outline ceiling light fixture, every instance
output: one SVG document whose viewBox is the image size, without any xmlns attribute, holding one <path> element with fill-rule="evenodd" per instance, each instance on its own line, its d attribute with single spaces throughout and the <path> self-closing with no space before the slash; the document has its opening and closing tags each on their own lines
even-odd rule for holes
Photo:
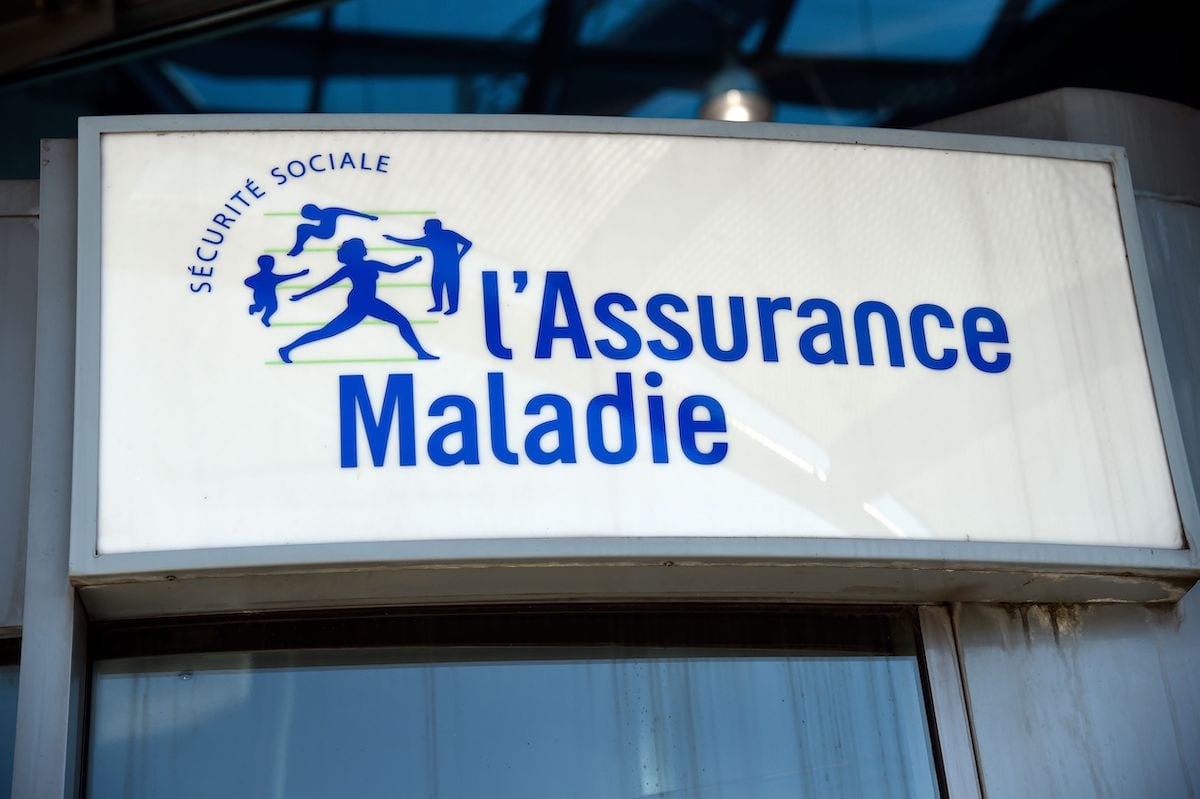
<svg viewBox="0 0 1200 799">
<path fill-rule="evenodd" d="M 699 116 L 703 119 L 744 122 L 770 121 L 774 113 L 774 105 L 753 73 L 741 65 L 730 63 L 719 72 L 708 85 L 705 98 L 700 107 Z"/>
</svg>

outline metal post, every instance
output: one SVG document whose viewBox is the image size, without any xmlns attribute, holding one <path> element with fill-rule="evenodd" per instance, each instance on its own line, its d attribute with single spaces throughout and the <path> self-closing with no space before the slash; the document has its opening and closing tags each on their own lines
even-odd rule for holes
<svg viewBox="0 0 1200 799">
<path fill-rule="evenodd" d="M 978 775 L 973 733 L 971 729 L 953 627 L 949 614 L 945 606 L 924 606 L 919 609 L 920 628 L 942 762 L 948 795 L 952 799 L 979 799 L 981 792 Z"/>
<path fill-rule="evenodd" d="M 58 799 L 78 795 L 81 711 L 86 665 L 84 647 L 86 618 L 68 579 L 74 388 L 77 170 L 75 141 L 43 141 L 42 155 L 33 428 L 24 609 L 24 635 L 22 648 L 12 795 L 24 799 Z"/>
<path fill-rule="evenodd" d="M 38 222 L 38 186 L 36 181 L 2 181 L 0 185 L 0 375 L 5 376 L 0 388 L 0 479 L 0 638 L 20 635 L 24 588 L 25 534 L 28 492 L 30 432 L 31 428 Z"/>
</svg>

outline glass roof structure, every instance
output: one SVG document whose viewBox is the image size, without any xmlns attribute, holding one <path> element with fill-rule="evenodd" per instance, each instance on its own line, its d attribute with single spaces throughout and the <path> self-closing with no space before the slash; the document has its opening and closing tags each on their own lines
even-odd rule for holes
<svg viewBox="0 0 1200 799">
<path fill-rule="evenodd" d="M 81 7 L 80 15 L 49 15 L 37 0 L 13 0 L 0 15 L 0 96 L 0 108 L 7 122 L 0 136 L 0 177 L 36 177 L 36 139 L 72 135 L 79 115 L 144 113 L 303 112 L 368 113 L 540 113 L 695 118 L 715 75 L 731 63 L 751 71 L 774 103 L 776 122 L 906 127 L 1002 101 L 1066 86 L 1117 89 L 1196 104 L 1195 55 L 1177 11 L 1138 0 L 413 0 L 325 0 L 108 0 L 104 3 L 63 0 L 58 6 Z M 104 6 L 108 14 L 83 29 L 90 8 Z"/>
</svg>

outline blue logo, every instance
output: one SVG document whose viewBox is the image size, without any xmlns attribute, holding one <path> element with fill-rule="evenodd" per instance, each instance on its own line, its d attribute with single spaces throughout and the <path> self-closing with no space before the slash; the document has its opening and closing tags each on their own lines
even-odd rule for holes
<svg viewBox="0 0 1200 799">
<path fill-rule="evenodd" d="M 396 327 L 402 340 L 416 355 L 418 360 L 438 360 L 421 343 L 409 319 L 400 311 L 377 295 L 380 274 L 400 273 L 422 263 L 423 257 L 419 255 L 397 265 L 373 259 L 363 238 L 344 239 L 336 248 L 337 259 L 341 266 L 319 283 L 288 298 L 292 302 L 297 302 L 345 281 L 349 282 L 345 309 L 319 328 L 305 333 L 278 350 L 283 364 L 292 364 L 291 355 L 297 348 L 344 333 L 370 318 Z M 460 234 L 443 226 L 441 219 L 431 218 L 424 223 L 424 235 L 416 238 L 405 238 L 384 233 L 383 238 L 401 245 L 429 250 L 432 262 L 431 279 L 432 305 L 427 311 L 450 316 L 458 311 L 462 258 L 472 246 L 472 242 Z M 310 221 L 296 226 L 295 243 L 286 256 L 299 257 L 311 239 L 328 241 L 335 238 L 339 218 L 350 216 L 378 222 L 378 215 L 337 207 L 322 208 L 310 203 L 303 206 L 299 214 Z M 243 281 L 252 291 L 251 315 L 261 312 L 263 325 L 269 327 L 271 317 L 278 309 L 277 289 L 287 281 L 309 274 L 309 269 L 283 274 L 275 272 L 276 258 L 265 253 L 258 258 L 259 271 Z"/>
</svg>

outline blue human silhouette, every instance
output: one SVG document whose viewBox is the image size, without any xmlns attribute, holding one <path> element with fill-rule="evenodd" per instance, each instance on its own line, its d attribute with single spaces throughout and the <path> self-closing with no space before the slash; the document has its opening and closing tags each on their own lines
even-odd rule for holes
<svg viewBox="0 0 1200 799">
<path fill-rule="evenodd" d="M 402 264 L 393 266 L 365 258 L 369 252 L 361 238 L 351 238 L 342 243 L 337 252 L 338 260 L 344 265 L 327 278 L 312 288 L 289 298 L 294 302 L 334 285 L 344 279 L 349 279 L 351 284 L 347 297 L 347 308 L 320 329 L 309 331 L 278 351 L 283 363 L 291 363 L 290 353 L 298 347 L 343 333 L 370 317 L 395 325 L 404 341 L 415 351 L 420 360 L 438 359 L 422 347 L 408 319 L 400 312 L 377 297 L 377 282 L 381 272 L 398 273 L 421 261 L 420 255 Z"/>
<path fill-rule="evenodd" d="M 374 221 L 379 218 L 373 215 L 339 207 L 321 208 L 312 203 L 303 205 L 300 215 L 315 222 L 317 224 L 299 224 L 296 229 L 296 240 L 294 245 L 287 255 L 293 257 L 300 253 L 310 238 L 329 240 L 335 235 L 338 218 L 342 216 L 351 216 L 363 218 Z"/>
<path fill-rule="evenodd" d="M 424 225 L 425 236 L 415 239 L 405 239 L 384 234 L 384 238 L 402 244 L 419 246 L 429 250 L 433 259 L 431 287 L 434 303 L 429 312 L 443 312 L 443 297 L 446 301 L 444 315 L 454 314 L 458 309 L 461 261 L 473 243 L 457 232 L 444 228 L 440 219 L 433 218 L 426 221 Z"/>
<path fill-rule="evenodd" d="M 278 302 L 276 294 L 277 287 L 288 280 L 303 276 L 309 273 L 308 269 L 290 274 L 278 274 L 273 271 L 276 261 L 272 255 L 261 255 L 257 261 L 260 270 L 243 281 L 245 285 L 251 289 L 253 302 L 249 307 L 250 316 L 262 310 L 261 322 L 265 326 L 270 328 L 270 318 L 278 309 Z"/>
</svg>

